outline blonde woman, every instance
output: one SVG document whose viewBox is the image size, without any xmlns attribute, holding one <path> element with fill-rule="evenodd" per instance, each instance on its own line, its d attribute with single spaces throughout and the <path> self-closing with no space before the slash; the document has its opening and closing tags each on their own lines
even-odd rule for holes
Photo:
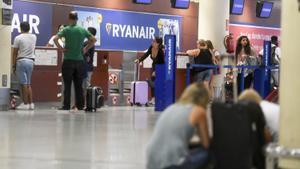
<svg viewBox="0 0 300 169">
<path fill-rule="evenodd" d="M 258 169 L 265 169 L 265 162 L 264 147 L 272 140 L 270 131 L 267 125 L 267 123 L 263 112 L 260 106 L 261 98 L 257 92 L 252 89 L 247 89 L 243 91 L 239 97 L 239 102 L 248 102 L 250 112 L 249 117 L 250 117 L 253 128 L 254 129 L 252 142 L 253 150 L 253 166 Z M 255 104 L 251 104 L 251 102 L 253 103 Z"/>
<path fill-rule="evenodd" d="M 153 135 L 147 149 L 147 169 L 194 169 L 199 168 L 205 165 L 208 159 L 208 149 L 210 144 L 206 116 L 206 107 L 209 101 L 208 92 L 205 86 L 201 83 L 194 83 L 185 90 L 178 102 L 167 108 L 161 115 L 156 124 Z M 189 143 L 196 130 L 201 140 L 202 147 L 191 152 L 190 152 L 188 148 Z"/>
<path fill-rule="evenodd" d="M 213 56 L 209 49 L 207 47 L 206 41 L 204 40 L 198 40 L 197 43 L 197 49 L 188 50 L 186 53 L 190 56 L 193 57 L 194 63 L 197 64 L 213 65 Z M 207 89 L 209 90 L 209 84 L 211 80 L 213 72 L 214 71 L 210 68 L 194 68 L 193 71 L 195 73 L 194 78 L 195 81 L 198 82 L 203 82 Z"/>
</svg>

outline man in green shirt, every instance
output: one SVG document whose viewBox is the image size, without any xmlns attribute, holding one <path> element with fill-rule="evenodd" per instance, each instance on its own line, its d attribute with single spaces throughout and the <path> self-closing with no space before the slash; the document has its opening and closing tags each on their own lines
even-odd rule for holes
<svg viewBox="0 0 300 169">
<path fill-rule="evenodd" d="M 64 100 L 62 110 L 70 110 L 70 106 L 71 88 L 72 81 L 74 82 L 75 90 L 76 102 L 76 106 L 78 110 L 83 110 L 84 104 L 83 90 L 82 85 L 85 71 L 84 68 L 84 60 L 83 55 L 94 45 L 96 41 L 95 37 L 90 34 L 87 30 L 77 25 L 78 17 L 76 12 L 73 11 L 69 13 L 69 26 L 65 27 L 63 30 L 58 33 L 54 39 L 54 41 L 59 50 L 64 53 L 64 58 L 62 68 L 62 75 L 64 83 Z M 65 38 L 65 46 L 64 48 L 57 42 L 61 38 Z M 88 39 L 88 43 L 84 48 L 83 44 L 86 38 Z"/>
</svg>

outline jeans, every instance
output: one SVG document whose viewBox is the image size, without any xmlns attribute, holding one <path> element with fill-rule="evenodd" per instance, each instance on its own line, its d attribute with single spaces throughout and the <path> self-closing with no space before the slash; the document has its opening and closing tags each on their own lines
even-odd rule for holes
<svg viewBox="0 0 300 169">
<path fill-rule="evenodd" d="M 277 86 L 278 88 L 279 84 L 279 70 L 271 70 L 271 82 L 272 86 Z"/>
<path fill-rule="evenodd" d="M 147 80 L 149 86 L 151 90 L 151 96 L 154 97 L 155 97 L 155 93 L 154 89 L 155 85 L 155 76 L 151 76 L 151 80 Z"/>
<path fill-rule="evenodd" d="M 251 88 L 252 83 L 254 78 L 253 77 L 254 75 L 255 74 L 251 73 L 249 74 L 245 77 L 244 78 L 244 89 L 247 89 Z M 242 78 L 241 73 L 239 73 L 237 79 L 238 89 L 238 93 L 239 95 L 242 91 L 240 88 L 240 84 L 242 79 L 240 78 Z"/>
<path fill-rule="evenodd" d="M 82 109 L 83 109 L 84 105 L 83 90 L 82 83 L 83 83 L 84 71 L 84 63 L 83 61 L 71 60 L 65 60 L 63 61 L 62 70 L 62 75 L 64 83 L 64 95 L 63 108 L 66 109 L 70 109 L 71 88 L 72 82 L 74 83 L 75 93 L 75 102 L 76 106 L 79 110 Z"/>
<path fill-rule="evenodd" d="M 183 163 L 184 164 L 171 166 L 164 169 L 200 169 L 206 165 L 208 165 L 207 164 L 209 160 L 209 155 L 208 150 L 206 150 L 203 148 L 198 148 L 196 149 L 191 151 L 189 155 L 188 155 Z"/>
</svg>

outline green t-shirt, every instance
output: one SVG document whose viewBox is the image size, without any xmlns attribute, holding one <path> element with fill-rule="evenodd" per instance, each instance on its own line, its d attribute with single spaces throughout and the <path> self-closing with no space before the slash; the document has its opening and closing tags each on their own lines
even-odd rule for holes
<svg viewBox="0 0 300 169">
<path fill-rule="evenodd" d="M 76 25 L 70 25 L 65 28 L 57 34 L 60 37 L 64 37 L 65 39 L 65 49 L 67 49 L 67 50 L 64 54 L 64 60 L 83 60 L 83 54 L 82 49 L 83 51 L 83 45 L 85 38 L 89 38 L 92 36 L 88 31 L 81 27 Z"/>
</svg>

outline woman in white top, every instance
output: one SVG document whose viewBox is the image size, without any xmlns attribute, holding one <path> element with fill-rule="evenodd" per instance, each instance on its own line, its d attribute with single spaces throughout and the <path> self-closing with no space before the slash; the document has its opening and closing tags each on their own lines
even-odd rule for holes
<svg viewBox="0 0 300 169">
<path fill-rule="evenodd" d="M 221 99 L 221 86 L 223 78 L 220 71 L 221 70 L 219 66 L 217 69 L 213 69 L 213 74 L 210 83 L 210 92 L 213 100 L 214 99 Z M 206 40 L 207 47 L 210 51 L 212 53 L 212 57 L 214 65 L 222 66 L 221 65 L 221 56 L 218 50 L 214 48 L 214 47 L 211 41 L 210 40 Z"/>
<path fill-rule="evenodd" d="M 50 39 L 47 45 L 45 46 L 49 47 L 53 47 L 56 48 L 57 47 L 54 42 L 54 39 L 56 35 L 53 35 Z M 62 31 L 64 29 L 65 25 L 59 25 L 58 28 L 58 32 Z M 64 47 L 64 39 L 59 39 L 58 41 L 61 46 Z"/>
<path fill-rule="evenodd" d="M 258 93 L 254 90 L 252 89 L 248 89 L 244 91 L 243 91 L 239 97 L 239 100 L 246 100 L 254 102 L 260 105 L 264 114 L 266 120 L 267 128 L 272 137 L 272 141 L 277 141 L 278 134 L 279 128 L 279 120 L 280 112 L 279 105 L 274 103 L 263 100 L 262 99 Z"/>
<path fill-rule="evenodd" d="M 258 65 L 258 61 L 256 52 L 253 50 L 250 44 L 250 42 L 247 36 L 240 36 L 238 40 L 237 41 L 235 58 L 236 60 L 236 64 L 238 65 L 249 66 L 253 66 Z M 238 93 L 242 92 L 241 91 L 240 87 L 241 79 L 244 78 L 244 89 L 250 88 L 252 84 L 253 80 L 254 73 L 254 69 L 245 69 L 244 73 L 244 77 L 241 76 L 241 73 L 238 74 Z"/>
</svg>

